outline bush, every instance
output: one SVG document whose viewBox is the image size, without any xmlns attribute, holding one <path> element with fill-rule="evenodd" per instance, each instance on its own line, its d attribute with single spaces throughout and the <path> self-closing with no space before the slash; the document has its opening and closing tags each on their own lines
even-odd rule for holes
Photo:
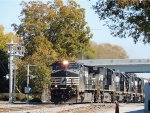
<svg viewBox="0 0 150 113">
<path fill-rule="evenodd" d="M 39 98 L 33 98 L 33 99 L 29 101 L 31 102 L 41 102 L 41 99 Z"/>
<path fill-rule="evenodd" d="M 3 101 L 8 101 L 9 99 L 9 93 L 0 93 L 0 100 Z"/>
<path fill-rule="evenodd" d="M 9 99 L 9 93 L 0 93 L 0 100 L 3 101 L 8 101 Z M 20 101 L 24 101 L 25 99 L 25 94 L 21 93 L 16 93 L 16 100 Z"/>
<path fill-rule="evenodd" d="M 38 94 L 34 94 L 36 95 L 29 95 L 29 98 L 30 102 L 41 102 L 40 95 Z M 19 101 L 26 101 L 26 95 L 22 93 L 16 93 L 16 100 Z M 9 93 L 0 93 L 0 101 L 8 101 L 9 99 Z"/>
<path fill-rule="evenodd" d="M 25 101 L 26 99 L 26 98 L 25 94 L 21 93 L 16 93 L 16 100 L 21 101 Z"/>
</svg>

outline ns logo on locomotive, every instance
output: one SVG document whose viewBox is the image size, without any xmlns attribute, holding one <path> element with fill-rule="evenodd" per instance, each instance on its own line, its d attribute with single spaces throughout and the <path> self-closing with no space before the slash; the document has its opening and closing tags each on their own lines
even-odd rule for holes
<svg viewBox="0 0 150 113">
<path fill-rule="evenodd" d="M 52 66 L 51 83 L 51 101 L 55 103 L 64 102 L 113 102 L 117 100 L 117 101 L 122 102 L 143 102 L 144 96 L 144 88 L 145 80 L 142 78 L 137 77 L 135 74 L 123 73 L 117 72 L 108 68 L 104 67 L 89 66 L 75 62 L 76 61 L 69 61 L 65 60 L 63 61 L 57 61 L 50 66 Z"/>
</svg>

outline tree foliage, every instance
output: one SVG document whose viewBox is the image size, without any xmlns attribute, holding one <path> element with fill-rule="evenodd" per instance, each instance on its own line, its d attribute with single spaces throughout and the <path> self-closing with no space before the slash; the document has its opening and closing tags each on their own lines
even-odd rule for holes
<svg viewBox="0 0 150 113">
<path fill-rule="evenodd" d="M 3 51 L 7 52 L 8 51 L 8 47 L 9 46 L 6 44 L 10 42 L 10 38 L 12 38 L 14 42 L 19 42 L 20 40 L 19 36 L 18 38 L 16 34 L 15 36 L 14 34 L 10 32 L 11 33 L 6 33 L 5 35 L 4 30 L 4 28 L 1 24 L 0 26 L 0 47 Z"/>
<path fill-rule="evenodd" d="M 18 63 L 18 67 L 19 66 L 17 79 L 18 83 L 18 87 L 21 91 L 22 87 L 19 85 L 26 83 L 26 76 L 25 76 L 27 73 L 27 64 L 29 64 L 36 65 L 32 67 L 31 65 L 30 69 L 30 75 L 32 75 L 36 77 L 34 80 L 30 80 L 30 85 L 32 89 L 32 93 L 35 94 L 35 93 L 42 94 L 45 89 L 47 89 L 47 91 L 50 91 L 50 77 L 51 71 L 50 66 L 53 61 L 56 60 L 57 56 L 56 52 L 52 49 L 52 45 L 48 40 L 47 38 L 43 37 L 35 37 L 37 38 L 32 38 L 28 47 L 29 53 L 33 53 L 29 55 L 22 60 L 21 59 Z M 41 99 L 43 100 L 42 97 Z"/>
<path fill-rule="evenodd" d="M 12 33 L 4 33 L 4 28 L 1 24 L 0 26 L 0 82 L 1 80 L 0 84 L 1 88 L 0 86 L 0 92 L 8 92 L 9 87 L 8 86 L 8 80 L 6 80 L 6 74 L 8 74 L 8 54 L 7 56 L 8 47 L 7 43 L 11 42 L 10 41 L 10 37 L 12 37 L 14 41 L 14 42 L 18 42 L 19 40 L 19 38 L 15 35 Z"/>
<path fill-rule="evenodd" d="M 97 47 L 96 49 L 97 46 L 94 42 L 90 41 L 90 43 L 87 47 L 82 50 L 80 54 L 80 58 L 78 59 L 96 59 L 97 57 L 96 53 Z"/>
<path fill-rule="evenodd" d="M 100 20 L 105 20 L 106 24 L 110 29 L 111 30 L 111 34 L 116 37 L 117 36 L 121 38 L 131 37 L 133 38 L 135 43 L 138 41 L 142 40 L 145 43 L 150 43 L 150 2 L 147 0 L 106 0 L 98 0 L 96 4 L 96 5 L 93 6 L 94 9 L 99 16 Z"/>
<path fill-rule="evenodd" d="M 94 59 L 92 58 L 97 59 L 123 59 L 128 58 L 127 52 L 120 46 L 116 45 L 108 44 L 110 43 L 100 44 L 96 44 L 95 42 L 91 42 L 90 48 L 89 50 L 85 52 L 84 56 L 85 58 Z"/>
<path fill-rule="evenodd" d="M 99 59 L 123 59 L 128 58 L 128 56 L 126 52 L 122 47 L 116 45 L 112 45 L 107 43 L 105 44 L 99 44 L 97 47 L 97 52 L 96 50 L 97 56 Z"/>
<path fill-rule="evenodd" d="M 59 59 L 66 58 L 74 59 L 76 58 L 79 51 L 85 46 L 89 43 L 89 40 L 92 36 L 85 20 L 85 14 L 84 9 L 80 8 L 80 7 L 75 1 L 71 0 L 66 1 L 64 4 L 62 0 L 54 0 L 56 1 L 52 2 L 43 3 L 39 1 L 32 1 L 27 3 L 25 2 L 22 3 L 23 9 L 21 13 L 21 24 L 19 25 L 13 24 L 15 25 L 13 25 L 17 33 L 18 34 L 23 37 L 26 42 L 26 43 L 30 41 L 31 41 L 32 38 L 39 36 L 46 37 L 52 44 L 52 48 L 60 55 Z"/>
</svg>

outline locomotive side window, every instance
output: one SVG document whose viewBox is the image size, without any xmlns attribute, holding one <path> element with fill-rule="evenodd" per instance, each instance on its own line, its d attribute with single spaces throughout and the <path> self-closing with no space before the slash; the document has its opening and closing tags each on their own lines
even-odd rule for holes
<svg viewBox="0 0 150 113">
<path fill-rule="evenodd" d="M 62 63 L 57 63 L 53 65 L 52 66 L 52 70 L 60 70 L 71 69 L 76 70 L 80 68 L 80 66 L 76 63 L 71 63 L 67 65 L 63 65 Z"/>
<path fill-rule="evenodd" d="M 67 67 L 67 69 L 73 69 L 74 70 L 79 69 L 79 65 L 77 64 L 69 64 Z"/>
<path fill-rule="evenodd" d="M 52 70 L 64 70 L 65 68 L 62 64 L 58 63 L 56 63 L 52 65 Z"/>
</svg>

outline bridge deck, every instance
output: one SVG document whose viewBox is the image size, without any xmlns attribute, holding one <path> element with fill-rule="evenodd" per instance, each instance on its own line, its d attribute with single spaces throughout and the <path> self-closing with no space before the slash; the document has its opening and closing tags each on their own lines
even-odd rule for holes
<svg viewBox="0 0 150 113">
<path fill-rule="evenodd" d="M 82 63 L 86 65 L 100 66 L 103 65 L 142 65 L 140 64 L 146 65 L 150 65 L 150 59 L 91 59 L 87 60 L 77 60 L 77 62 Z"/>
<path fill-rule="evenodd" d="M 150 59 L 91 59 L 87 60 L 77 60 L 78 63 L 81 63 L 85 65 L 94 66 L 107 67 L 113 69 L 118 70 L 122 72 L 127 72 L 142 73 L 150 73 Z"/>
</svg>

